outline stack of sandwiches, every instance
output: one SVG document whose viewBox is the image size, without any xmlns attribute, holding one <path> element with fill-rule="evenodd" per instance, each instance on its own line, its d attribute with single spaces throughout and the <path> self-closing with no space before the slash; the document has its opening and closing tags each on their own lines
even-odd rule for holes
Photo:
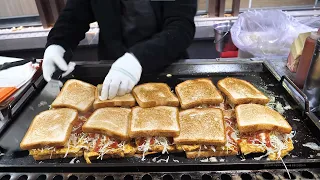
<svg viewBox="0 0 320 180">
<path fill-rule="evenodd" d="M 221 109 L 213 108 L 203 108 L 199 109 L 190 109 L 180 112 L 180 123 L 181 129 L 179 137 L 174 138 L 174 142 L 179 145 L 177 147 L 181 149 L 186 152 L 187 158 L 208 157 L 217 156 L 221 156 L 236 155 L 238 152 L 236 145 L 236 143 L 234 147 L 233 144 L 235 142 L 231 142 L 229 138 L 227 138 L 228 134 L 226 131 L 224 118 L 223 113 Z"/>
<path fill-rule="evenodd" d="M 62 158 L 79 156 L 83 156 L 83 151 L 81 147 L 79 147 L 77 142 L 70 142 L 71 135 L 73 130 L 73 125 L 75 125 L 78 118 L 78 113 L 76 110 L 65 108 L 55 109 L 46 111 L 41 113 L 35 117 L 28 130 L 20 145 L 21 149 L 28 150 L 35 160 L 39 160 L 55 158 Z"/>
<path fill-rule="evenodd" d="M 177 106 L 179 106 L 179 101 L 175 94 L 173 93 L 168 85 L 164 83 L 146 83 L 136 86 L 133 90 L 133 94 L 137 101 L 140 107 L 134 107 L 132 110 L 132 117 L 130 129 L 130 137 L 135 139 L 137 149 L 137 153 L 142 154 L 142 160 L 145 160 L 145 155 L 157 153 L 167 153 L 175 151 L 175 146 L 173 143 L 173 138 L 179 135 L 180 131 L 179 120 L 178 121 L 179 112 Z"/>
<path fill-rule="evenodd" d="M 229 128 L 231 124 L 226 125 L 225 119 L 220 105 L 224 100 L 221 94 L 214 85 L 211 80 L 202 78 L 202 79 L 187 80 L 181 83 L 176 86 L 176 92 L 180 100 L 182 109 L 187 109 L 180 112 L 179 117 L 181 129 L 180 134 L 181 135 L 174 139 L 174 143 L 177 144 L 177 149 L 185 151 L 187 158 L 189 158 L 219 156 L 235 155 L 238 153 L 238 149 L 232 133 L 229 129 L 233 131 L 234 128 Z M 225 130 L 228 126 L 228 131 Z"/>
<path fill-rule="evenodd" d="M 292 137 L 292 128 L 282 115 L 276 111 L 265 106 L 269 101 L 269 98 L 267 97 L 250 83 L 246 81 L 234 78 L 226 78 L 218 81 L 218 87 L 225 95 L 227 107 L 230 107 L 236 113 L 231 113 L 231 119 L 236 119 L 238 134 L 238 145 L 242 154 L 246 155 L 253 153 L 267 153 L 261 157 L 268 156 L 269 159 L 274 160 L 279 160 L 293 150 Z"/>
<path fill-rule="evenodd" d="M 236 112 L 237 122 L 240 134 L 239 144 L 241 151 L 244 155 L 252 153 L 267 153 L 261 157 L 267 156 L 271 160 L 278 160 L 286 155 L 293 150 L 292 136 L 291 132 L 292 128 L 282 115 L 266 106 L 255 104 L 243 104 L 236 107 Z"/>
<path fill-rule="evenodd" d="M 131 114 L 131 109 L 123 108 L 106 107 L 97 110 L 92 114 L 88 120 L 82 127 L 83 132 L 88 133 L 87 148 L 84 153 L 84 157 L 87 163 L 91 163 L 91 159 L 95 159 L 116 158 L 131 157 L 135 154 L 136 150 L 134 146 L 131 142 L 128 131 Z"/>
<path fill-rule="evenodd" d="M 145 155 L 157 153 L 161 153 L 163 154 L 175 151 L 175 147 L 173 144 L 172 138 L 179 135 L 180 129 L 178 119 L 179 111 L 178 113 L 178 108 L 174 107 L 164 106 L 157 106 L 159 107 L 145 108 L 137 107 L 133 108 L 132 112 L 132 116 L 130 130 L 129 134 L 131 138 L 134 138 L 137 149 L 137 153 L 142 154 L 142 160 L 145 160 Z"/>
<path fill-rule="evenodd" d="M 233 156 L 241 153 L 245 155 L 256 153 L 264 153 L 260 158 L 267 156 L 272 160 L 279 160 L 293 150 L 291 127 L 282 115 L 266 106 L 270 100 L 249 82 L 234 78 L 226 78 L 219 81 L 217 89 L 210 79 L 202 78 L 198 79 L 187 80 L 177 85 L 174 93 L 166 83 L 147 83 L 136 86 L 131 93 L 108 100 L 99 100 L 102 85 L 95 86 L 78 80 L 68 80 L 57 97 L 52 104 L 51 109 L 43 112 L 35 117 L 20 145 L 21 149 L 28 150 L 35 160 L 40 160 L 56 158 L 78 157 L 83 156 L 87 163 L 97 159 L 116 158 L 139 156 L 145 161 L 147 155 L 158 153 L 162 154 L 184 152 L 187 158 L 197 158 L 217 156 Z"/>
</svg>

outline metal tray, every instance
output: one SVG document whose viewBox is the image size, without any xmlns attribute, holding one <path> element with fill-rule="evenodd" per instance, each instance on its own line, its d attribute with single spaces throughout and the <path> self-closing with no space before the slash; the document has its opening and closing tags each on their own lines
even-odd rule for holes
<svg viewBox="0 0 320 180">
<path fill-rule="evenodd" d="M 13 172 L 19 171 L 26 172 L 111 172 L 177 172 L 235 170 L 284 169 L 282 161 L 254 160 L 252 155 L 245 156 L 245 160 L 241 160 L 240 156 L 224 157 L 218 157 L 216 162 L 201 162 L 201 159 L 186 159 L 184 153 L 165 155 L 157 155 L 149 156 L 144 162 L 137 157 L 122 159 L 109 159 L 101 161 L 96 161 L 92 164 L 86 164 L 83 158 L 78 158 L 79 163 L 70 164 L 71 158 L 40 161 L 36 161 L 29 155 L 27 151 L 20 151 L 19 144 L 34 116 L 42 111 L 47 110 L 57 94 L 53 92 L 49 84 L 47 84 L 37 97 L 27 103 L 8 129 L 0 138 L 0 145 L 5 153 L 5 155 L 0 157 L 0 171 Z M 299 104 L 295 101 L 297 94 L 294 94 L 285 87 L 291 87 L 290 80 L 284 77 L 281 80 L 267 64 L 262 62 L 241 61 L 235 62 L 200 62 L 193 60 L 185 60 L 185 61 L 173 64 L 165 69 L 163 72 L 151 74 L 144 74 L 141 78 L 140 83 L 149 82 L 165 82 L 173 89 L 179 83 L 185 80 L 202 77 L 210 78 L 216 84 L 218 80 L 228 76 L 235 77 L 249 81 L 266 93 L 275 97 L 283 106 L 290 105 L 293 109 L 287 110 L 284 114 L 291 126 L 296 131 L 296 135 L 293 139 L 295 148 L 288 156 L 284 158 L 284 162 L 289 169 L 296 168 L 315 168 L 320 167 L 320 158 L 317 154 L 317 152 L 302 146 L 303 143 L 312 142 L 319 144 L 320 136 L 319 123 L 309 118 L 303 107 L 308 105 Z M 74 78 L 86 81 L 95 85 L 102 82 L 110 67 L 110 63 L 99 62 L 94 63 L 84 63 L 78 64 L 73 74 Z M 168 162 L 162 162 L 158 163 L 153 161 L 156 156 L 158 161 L 158 159 L 165 159 L 169 158 Z M 173 76 L 166 76 L 170 74 Z"/>
</svg>

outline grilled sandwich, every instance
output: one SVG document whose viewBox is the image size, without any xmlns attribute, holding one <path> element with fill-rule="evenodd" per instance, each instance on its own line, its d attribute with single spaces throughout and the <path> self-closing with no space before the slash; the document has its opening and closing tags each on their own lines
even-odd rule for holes
<svg viewBox="0 0 320 180">
<path fill-rule="evenodd" d="M 211 108 L 201 108 L 203 109 L 196 108 L 182 111 L 179 115 L 180 125 L 181 130 L 179 136 L 174 139 L 174 143 L 177 144 L 177 151 L 185 151 L 187 158 L 208 157 L 215 156 L 219 156 L 236 155 L 238 152 L 236 141 L 236 136 L 237 138 L 233 121 L 228 119 L 225 120 L 221 109 Z"/>
<path fill-rule="evenodd" d="M 150 107 L 161 106 L 172 106 L 176 107 L 179 106 L 179 101 L 177 97 L 176 97 L 174 93 L 172 93 L 170 88 L 167 84 L 163 83 L 145 83 L 134 87 L 133 91 L 132 91 L 134 96 L 140 107 L 146 108 Z"/>
<path fill-rule="evenodd" d="M 92 114 L 88 120 L 82 127 L 83 132 L 89 135 L 87 146 L 88 147 L 84 153 L 84 157 L 87 163 L 91 163 L 91 160 L 94 159 L 117 158 L 130 157 L 134 155 L 137 150 L 131 142 L 128 132 L 129 123 L 131 116 L 131 109 L 111 107 L 106 108 L 102 108 L 97 110 Z"/>
<path fill-rule="evenodd" d="M 235 105 L 242 104 L 254 103 L 255 104 L 261 104 L 263 105 L 268 103 L 269 102 L 269 98 L 267 97 L 255 87 L 250 83 L 244 80 L 228 77 L 218 81 L 218 86 L 219 90 L 223 92 L 224 95 L 226 95 L 226 103 L 227 103 L 234 108 Z"/>
<path fill-rule="evenodd" d="M 135 106 L 136 102 L 135 99 L 131 93 L 126 94 L 122 96 L 117 96 L 114 98 L 110 100 L 103 100 L 103 101 L 99 98 L 101 93 L 102 87 L 102 86 L 103 85 L 99 84 L 96 89 L 95 96 L 95 100 L 93 104 L 93 108 L 96 109 L 107 107 L 131 107 Z"/>
<path fill-rule="evenodd" d="M 142 154 L 142 160 L 145 160 L 145 155 L 149 154 L 158 153 L 167 153 L 175 151 L 175 147 L 173 144 L 172 137 L 175 137 L 179 135 L 180 131 L 178 120 L 178 108 L 174 107 L 162 106 L 157 106 L 159 107 L 147 108 L 134 107 L 132 111 L 132 118 L 129 130 L 129 135 L 131 138 L 135 138 L 135 142 L 138 149 L 137 153 Z"/>
<path fill-rule="evenodd" d="M 74 135 L 74 127 L 76 127 L 81 123 L 78 117 L 78 112 L 75 110 L 67 108 L 63 108 L 59 109 L 48 110 L 41 113 L 35 117 L 30 126 L 23 139 L 20 144 L 21 149 L 25 150 L 29 150 L 30 155 L 32 155 L 35 160 L 39 160 L 61 158 L 83 156 L 83 151 L 77 142 L 71 140 Z"/>
<path fill-rule="evenodd" d="M 279 160 L 285 156 L 294 149 L 292 139 L 293 135 L 292 128 L 282 115 L 276 111 L 265 106 L 256 104 L 243 104 L 237 106 L 235 110 L 238 128 L 240 133 L 240 139 L 238 142 L 241 151 L 244 155 L 252 153 L 267 153 L 261 157 L 268 156 L 269 159 L 274 160 Z"/>
<path fill-rule="evenodd" d="M 77 110 L 80 112 L 84 113 L 90 111 L 95 98 L 95 95 L 96 87 L 88 83 L 81 81 L 73 79 L 66 81 L 61 91 L 57 97 L 53 102 L 51 105 L 54 108 L 72 108 Z"/>
<path fill-rule="evenodd" d="M 223 97 L 214 85 L 211 80 L 203 78 L 200 79 L 188 80 L 181 83 L 176 86 L 175 90 L 179 99 L 181 106 L 182 109 L 187 109 L 199 106 L 208 105 L 214 106 L 219 105 L 223 102 Z"/>
</svg>

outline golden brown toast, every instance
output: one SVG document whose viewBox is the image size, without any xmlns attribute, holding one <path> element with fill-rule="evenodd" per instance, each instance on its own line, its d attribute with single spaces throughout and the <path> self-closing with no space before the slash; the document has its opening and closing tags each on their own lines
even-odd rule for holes
<svg viewBox="0 0 320 180">
<path fill-rule="evenodd" d="M 179 116 L 178 108 L 174 107 L 164 106 L 157 106 L 159 107 L 148 108 L 134 107 L 132 110 L 132 117 L 130 126 L 129 135 L 131 138 L 142 137 L 150 137 L 154 136 L 167 137 L 175 137 L 179 135 L 180 129 L 178 120 Z"/>
<path fill-rule="evenodd" d="M 245 133 L 254 132 L 262 130 L 268 130 L 272 131 L 273 130 L 288 134 L 292 131 L 292 127 L 290 125 L 282 115 L 276 111 L 266 106 L 261 105 L 257 104 L 241 104 L 243 105 L 238 105 L 235 109 L 236 116 L 237 120 L 238 130 L 239 128 L 240 133 Z"/>
<path fill-rule="evenodd" d="M 207 105 L 215 105 L 219 104 L 223 102 L 223 97 L 214 85 L 210 79 L 201 78 L 201 79 L 188 80 L 183 82 L 179 84 L 175 87 L 175 90 L 180 102 L 182 110 L 183 109 L 187 109 L 199 106 L 204 104 Z"/>
<path fill-rule="evenodd" d="M 191 109 L 182 111 L 179 113 L 180 129 L 180 135 L 174 138 L 174 144 L 192 145 L 196 144 L 215 145 L 225 145 L 226 141 L 226 136 L 224 120 L 223 113 L 221 109 L 211 108 L 205 108 L 201 109 Z"/>
<path fill-rule="evenodd" d="M 129 123 L 131 116 L 131 109 L 114 107 L 106 107 L 108 108 L 104 108 L 98 109 L 92 114 L 88 120 L 82 127 L 83 132 L 88 133 L 93 133 L 104 134 L 110 137 L 112 137 L 121 140 L 128 140 L 129 138 L 128 131 Z"/>
<path fill-rule="evenodd" d="M 142 84 L 135 87 L 134 88 L 132 92 L 138 103 L 140 107 L 147 108 L 147 107 L 164 106 L 173 106 L 175 107 L 179 106 L 179 101 L 177 97 L 176 97 L 174 93 L 172 93 L 170 88 L 167 84 L 163 83 L 144 83 L 146 84 Z"/>
<path fill-rule="evenodd" d="M 240 104 L 254 103 L 257 104 L 266 104 L 269 102 L 269 98 L 267 97 L 250 83 L 244 80 L 228 77 L 218 81 L 218 86 L 219 90 L 223 92 L 231 103 L 235 105 Z"/>
<path fill-rule="evenodd" d="M 80 112 L 84 113 L 92 109 L 92 105 L 94 101 L 95 97 L 95 95 L 96 87 L 88 83 L 79 80 L 71 79 L 66 82 L 63 87 L 61 91 L 57 97 L 53 102 L 51 105 L 54 108 L 65 108 L 63 107 L 72 108 L 77 110 Z"/>
<path fill-rule="evenodd" d="M 25 135 L 20 144 L 21 149 L 26 150 L 32 149 L 41 148 L 45 146 L 51 146 L 58 147 L 64 146 L 67 142 L 70 136 L 72 129 L 73 124 L 77 121 L 78 117 L 78 113 L 75 109 L 63 108 L 61 109 L 57 109 L 49 110 L 42 112 L 34 118 L 28 130 Z"/>
<path fill-rule="evenodd" d="M 117 96 L 114 98 L 110 100 L 105 100 L 101 101 L 99 97 L 102 89 L 102 85 L 100 84 L 99 84 L 96 89 L 95 94 L 95 100 L 93 104 L 93 108 L 96 109 L 107 107 L 131 107 L 135 106 L 136 102 L 135 99 L 131 93 L 126 94 L 122 96 Z"/>
</svg>

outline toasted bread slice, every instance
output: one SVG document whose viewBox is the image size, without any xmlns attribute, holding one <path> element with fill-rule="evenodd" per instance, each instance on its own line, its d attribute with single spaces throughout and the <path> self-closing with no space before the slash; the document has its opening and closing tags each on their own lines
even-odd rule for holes
<svg viewBox="0 0 320 180">
<path fill-rule="evenodd" d="M 84 113 L 92 109 L 92 105 L 94 101 L 95 97 L 95 93 L 96 87 L 88 83 L 81 81 L 73 79 L 66 81 L 61 91 L 57 97 L 53 102 L 51 106 L 54 108 L 65 108 L 63 107 L 71 108 L 75 109 L 83 113 Z"/>
<path fill-rule="evenodd" d="M 179 106 L 179 101 L 177 97 L 176 97 L 174 93 L 172 93 L 170 88 L 167 84 L 163 83 L 147 83 L 136 86 L 132 91 L 134 96 L 140 107 L 147 108 L 147 107 L 164 106 L 172 106 L 176 107 Z"/>
<path fill-rule="evenodd" d="M 175 137 L 179 135 L 180 129 L 178 121 L 179 115 L 178 108 L 174 107 L 162 106 L 157 106 L 159 107 L 147 108 L 134 107 L 132 110 L 132 118 L 129 132 L 129 136 L 133 138 L 140 137 L 150 137 L 154 136 L 167 137 Z"/>
<path fill-rule="evenodd" d="M 93 108 L 95 109 L 107 107 L 131 107 L 135 106 L 136 102 L 135 99 L 131 93 L 126 94 L 122 96 L 117 96 L 114 98 L 110 100 L 103 100 L 103 101 L 99 98 L 101 93 L 102 87 L 102 86 L 103 85 L 99 84 L 96 89 L 95 96 L 95 100 L 93 104 Z"/>
<path fill-rule="evenodd" d="M 228 150 L 223 150 L 219 151 L 221 150 L 213 151 L 200 151 L 186 152 L 186 154 L 187 158 L 191 159 L 198 158 L 205 158 L 212 157 L 229 156 L 234 156 L 238 154 L 238 152 L 234 150 L 230 150 L 232 149 Z"/>
<path fill-rule="evenodd" d="M 41 148 L 45 146 L 50 146 L 59 147 L 64 146 L 67 142 L 69 138 L 72 131 L 73 125 L 78 119 L 78 113 L 75 109 L 63 108 L 59 109 L 48 110 L 41 113 L 34 118 L 29 128 L 20 144 L 21 149 L 26 150 L 32 149 Z"/>
<path fill-rule="evenodd" d="M 201 79 L 188 80 L 181 83 L 176 86 L 175 90 L 179 99 L 181 106 L 182 109 L 186 109 L 191 108 L 205 104 L 208 105 L 215 105 L 219 104 L 223 102 L 223 97 L 214 85 L 210 79 L 201 78 Z"/>
<path fill-rule="evenodd" d="M 276 111 L 266 106 L 261 105 L 257 104 L 241 104 L 243 105 L 238 105 L 235 110 L 236 114 L 237 122 L 240 133 L 247 133 L 254 132 L 262 130 L 268 130 L 272 131 L 273 130 L 288 134 L 292 131 L 292 127 L 290 125 L 282 115 Z"/>
<path fill-rule="evenodd" d="M 224 120 L 223 113 L 221 109 L 211 108 L 205 108 L 201 109 L 192 109 L 181 111 L 179 114 L 180 127 L 181 131 L 179 136 L 174 138 L 174 143 L 177 144 L 192 145 L 196 144 L 213 145 L 225 145 L 226 141 L 226 136 Z"/>
<path fill-rule="evenodd" d="M 53 159 L 64 158 L 75 157 L 79 157 L 83 156 L 83 150 L 80 148 L 74 148 L 72 147 L 68 149 L 68 148 L 65 147 L 63 148 L 53 150 L 39 149 L 33 149 L 29 151 L 30 155 L 32 155 L 35 160 L 40 160 Z"/>
<path fill-rule="evenodd" d="M 131 116 L 131 109 L 124 108 L 110 107 L 104 108 L 98 109 L 92 114 L 88 120 L 82 127 L 83 132 L 90 133 L 95 133 L 104 134 L 110 137 L 112 137 L 121 140 L 128 140 L 129 138 L 128 131 L 129 123 Z"/>
<path fill-rule="evenodd" d="M 261 104 L 263 105 L 268 103 L 270 99 L 266 96 L 256 88 L 250 83 L 244 80 L 228 77 L 218 81 L 218 88 L 226 95 L 228 99 L 231 103 L 235 105 L 242 104 L 253 103 L 257 104 Z"/>
</svg>

